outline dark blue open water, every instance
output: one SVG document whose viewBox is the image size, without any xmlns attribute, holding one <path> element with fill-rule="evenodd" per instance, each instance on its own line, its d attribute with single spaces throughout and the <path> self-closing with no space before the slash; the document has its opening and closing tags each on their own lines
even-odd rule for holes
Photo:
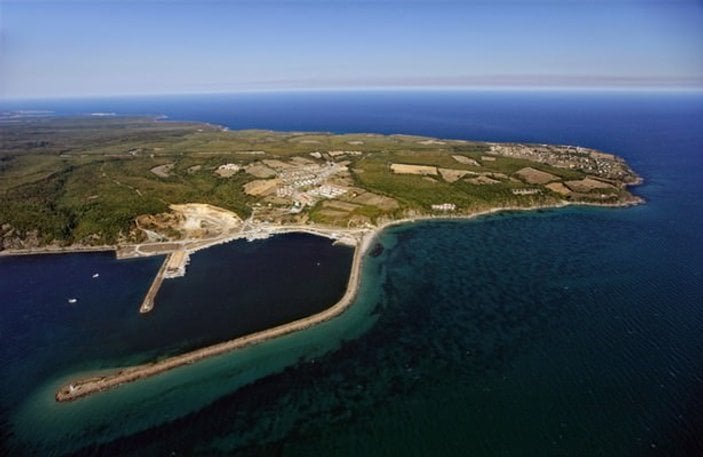
<svg viewBox="0 0 703 457">
<path fill-rule="evenodd" d="M 48 455 L 73 451 L 83 455 L 391 455 L 551 456 L 576 455 L 635 456 L 646 455 L 703 456 L 703 105 L 701 94 L 590 93 L 349 92 L 244 95 L 30 103 L 15 108 L 55 110 L 64 113 L 100 111 L 165 113 L 173 118 L 209 121 L 231 127 L 423 134 L 450 138 L 567 143 L 602 149 L 625 157 L 646 182 L 636 190 L 648 204 L 628 209 L 573 208 L 526 214 L 500 215 L 467 222 L 437 222 L 391 228 L 381 236 L 385 254 L 366 261 L 360 296 L 349 312 L 316 328 L 67 405 L 56 405 L 50 397 L 56 385 L 83 362 L 67 352 L 48 361 L 49 347 L 72 317 L 65 311 L 45 312 L 2 305 L 2 327 L 3 382 L 11 382 L 16 374 L 30 373 L 21 398 L 0 396 L 6 452 Z M 125 263 L 114 275 L 129 286 L 120 293 L 139 297 L 157 263 Z M 105 358 L 82 367 L 86 370 L 126 363 L 145 354 L 142 348 L 132 350 L 115 342 Z M 57 260 L 32 258 L 28 272 L 45 271 Z M 0 281 L 2 297 L 18 292 L 16 282 Z M 75 256 L 70 262 L 91 264 L 98 256 Z M 23 293 L 43 295 L 51 293 L 35 284 Z"/>
</svg>

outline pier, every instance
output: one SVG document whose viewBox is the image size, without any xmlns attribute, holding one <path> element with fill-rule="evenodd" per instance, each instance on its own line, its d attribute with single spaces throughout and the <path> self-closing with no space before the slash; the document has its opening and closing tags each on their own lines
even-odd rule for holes
<svg viewBox="0 0 703 457">
<path fill-rule="evenodd" d="M 154 300 L 165 278 L 174 278 L 184 276 L 187 265 L 190 259 L 188 251 L 178 250 L 167 255 L 144 298 L 139 310 L 142 314 L 150 312 L 154 306 Z"/>
<path fill-rule="evenodd" d="M 156 296 L 160 288 L 163 281 L 165 272 L 170 259 L 170 255 L 165 258 L 152 283 L 144 298 L 144 299 L 138 311 L 143 314 L 149 312 L 153 309 L 155 296 Z"/>
<path fill-rule="evenodd" d="M 166 268 L 163 275 L 164 278 L 175 278 L 184 276 L 186 272 L 186 267 L 190 260 L 190 253 L 183 250 L 178 250 L 169 255 L 167 259 Z"/>
</svg>

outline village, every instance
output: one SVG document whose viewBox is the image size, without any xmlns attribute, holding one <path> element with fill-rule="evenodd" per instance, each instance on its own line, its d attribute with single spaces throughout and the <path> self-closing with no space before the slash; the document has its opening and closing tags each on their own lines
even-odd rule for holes
<svg viewBox="0 0 703 457">
<path fill-rule="evenodd" d="M 500 144 L 490 143 L 490 153 L 500 156 L 524 159 L 546 164 L 556 167 L 582 171 L 596 176 L 603 179 L 623 181 L 629 184 L 638 184 L 636 180 L 628 181 L 632 176 L 631 170 L 623 160 L 613 155 L 577 146 L 536 145 L 532 144 L 516 144 L 508 143 Z"/>
</svg>

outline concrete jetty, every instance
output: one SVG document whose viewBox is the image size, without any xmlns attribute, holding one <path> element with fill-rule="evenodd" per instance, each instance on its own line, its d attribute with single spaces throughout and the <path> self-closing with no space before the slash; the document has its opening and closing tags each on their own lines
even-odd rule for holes
<svg viewBox="0 0 703 457">
<path fill-rule="evenodd" d="M 166 268 L 164 272 L 164 278 L 175 278 L 184 276 L 186 272 L 186 267 L 190 260 L 190 255 L 188 251 L 183 250 L 179 250 L 170 254 L 167 259 Z"/>
<path fill-rule="evenodd" d="M 165 258 L 152 283 L 146 294 L 142 303 L 138 311 L 143 314 L 149 312 L 153 309 L 154 305 L 154 300 L 160 288 L 164 278 L 164 274 L 166 270 L 169 261 L 170 255 Z"/>
<path fill-rule="evenodd" d="M 154 300 L 165 278 L 174 278 L 184 276 L 186 267 L 190 260 L 188 251 L 179 250 L 167 255 L 156 275 L 140 307 L 139 312 L 143 314 L 151 311 L 154 306 Z"/>
</svg>

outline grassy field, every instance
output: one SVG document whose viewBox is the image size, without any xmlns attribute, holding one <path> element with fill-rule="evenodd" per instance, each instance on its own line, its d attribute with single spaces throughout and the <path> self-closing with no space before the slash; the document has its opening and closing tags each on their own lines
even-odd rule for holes
<svg viewBox="0 0 703 457">
<path fill-rule="evenodd" d="M 243 167 L 263 159 L 287 160 L 293 157 L 302 157 L 322 163 L 326 160 L 346 161 L 348 168 L 347 184 L 377 196 L 392 198 L 398 205 L 386 207 L 356 202 L 347 197 L 335 210 L 319 202 L 306 211 L 311 221 L 342 226 L 356 220 L 375 222 L 380 218 L 394 218 L 413 213 L 429 213 L 433 204 L 453 203 L 462 212 L 500 206 L 523 206 L 560 201 L 564 197 L 544 188 L 530 197 L 514 195 L 513 190 L 535 188 L 514 177 L 515 172 L 528 166 L 550 173 L 565 181 L 585 178 L 585 173 L 507 157 L 483 160 L 489 150 L 487 144 L 455 141 L 435 141 L 427 138 L 402 135 L 333 134 L 259 131 L 230 131 L 207 124 L 157 121 L 151 118 L 89 117 L 46 117 L 28 119 L 0 118 L 0 236 L 19 239 L 34 236 L 37 244 L 99 244 L 138 240 L 141 235 L 133 223 L 137 215 L 163 213 L 173 203 L 209 203 L 235 212 L 246 219 L 256 203 L 265 204 L 268 200 L 248 195 L 243 191 L 244 184 L 257 178 L 241 171 L 226 179 L 212 173 L 221 164 L 232 163 Z M 427 176 L 392 173 L 392 163 L 431 166 L 469 172 L 467 176 L 450 183 L 439 175 Z M 311 152 L 355 151 L 349 154 L 311 159 Z M 150 171 L 156 166 L 173 164 L 165 177 Z M 599 190 L 619 198 L 630 195 L 623 189 Z M 452 154 L 474 159 L 479 166 L 457 161 Z M 476 182 L 478 176 L 491 183 Z"/>
</svg>

